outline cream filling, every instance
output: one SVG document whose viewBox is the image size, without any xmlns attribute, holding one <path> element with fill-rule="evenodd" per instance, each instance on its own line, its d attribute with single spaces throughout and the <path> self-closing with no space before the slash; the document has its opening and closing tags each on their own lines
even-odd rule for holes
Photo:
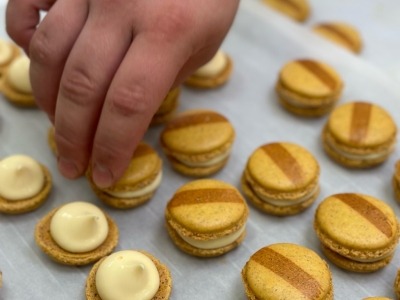
<svg viewBox="0 0 400 300">
<path fill-rule="evenodd" d="M 13 48 L 9 43 L 4 40 L 0 40 L 0 65 L 4 65 L 9 62 L 13 55 Z"/>
<path fill-rule="evenodd" d="M 218 76 L 226 67 L 228 63 L 228 60 L 226 54 L 220 50 L 219 50 L 210 61 L 198 69 L 194 74 L 195 76 L 202 77 L 210 78 Z"/>
<path fill-rule="evenodd" d="M 316 192 L 318 191 L 319 185 L 317 184 L 312 191 L 300 198 L 296 200 L 279 200 L 267 197 L 262 195 L 255 190 L 254 191 L 259 198 L 265 202 L 278 207 L 285 207 L 299 204 L 305 202 L 315 195 Z"/>
<path fill-rule="evenodd" d="M 8 81 L 14 88 L 22 93 L 32 94 L 32 89 L 29 75 L 30 61 L 27 56 L 20 56 L 13 61 L 10 65 L 8 72 Z"/>
<path fill-rule="evenodd" d="M 245 225 L 233 233 L 230 234 L 222 237 L 206 241 L 194 239 L 189 237 L 186 237 L 177 232 L 180 237 L 187 243 L 199 249 L 205 249 L 207 250 L 212 249 L 216 249 L 221 248 L 227 246 L 231 244 L 235 241 L 242 235 L 245 230 Z"/>
<path fill-rule="evenodd" d="M 95 281 L 96 287 L 99 295 L 102 300 L 151 300 L 158 291 L 160 283 L 160 277 L 157 268 L 151 259 L 138 251 L 129 250 L 116 252 L 107 257 L 100 265 L 97 271 Z"/>
<path fill-rule="evenodd" d="M 322 104 L 324 105 L 318 104 L 314 105 L 310 104 L 307 104 L 299 103 L 290 98 L 287 97 L 281 94 L 278 95 L 281 97 L 287 102 L 291 105 L 295 107 L 304 108 L 317 108 L 326 106 L 330 106 L 332 104 Z"/>
<path fill-rule="evenodd" d="M 153 192 L 157 189 L 160 184 L 162 180 L 162 171 L 160 170 L 159 174 L 158 174 L 153 182 L 149 185 L 148 185 L 141 189 L 133 191 L 117 192 L 106 191 L 106 193 L 114 197 L 119 198 L 137 198 L 148 194 Z"/>
<path fill-rule="evenodd" d="M 341 156 L 348 159 L 353 160 L 372 160 L 379 159 L 386 156 L 391 153 L 394 149 L 395 148 L 395 144 L 391 145 L 391 147 L 390 148 L 385 150 L 378 153 L 367 154 L 365 155 L 360 155 L 350 154 L 345 152 L 338 148 L 328 139 L 327 141 L 329 145 L 330 148 L 335 152 Z"/>
<path fill-rule="evenodd" d="M 211 159 L 203 162 L 190 162 L 181 160 L 176 158 L 178 161 L 186 166 L 191 167 L 207 167 L 215 165 L 223 161 L 227 158 L 228 158 L 231 152 L 231 149 L 228 149 L 227 151 L 222 154 Z"/>
<path fill-rule="evenodd" d="M 109 229 L 107 220 L 103 212 L 96 206 L 90 203 L 82 202 L 73 202 L 63 206 L 53 215 L 50 226 L 50 233 L 52 237 L 59 246 L 65 250 L 74 253 L 82 253 L 94 250 L 100 246 L 105 240 L 107 238 Z"/>
<path fill-rule="evenodd" d="M 27 156 L 23 155 L 12 155 L 0 161 L 0 196 L 7 200 L 20 200 L 33 198 L 35 196 L 41 191 L 45 183 L 45 178 L 43 170 L 39 163 Z"/>
<path fill-rule="evenodd" d="M 377 258 L 363 259 L 351 257 L 346 256 L 342 255 L 343 256 L 348 258 L 354 261 L 361 262 L 366 262 L 364 263 L 372 262 L 376 262 L 384 259 L 392 255 L 395 251 L 395 249 L 393 249 L 393 250 L 383 256 Z"/>
</svg>

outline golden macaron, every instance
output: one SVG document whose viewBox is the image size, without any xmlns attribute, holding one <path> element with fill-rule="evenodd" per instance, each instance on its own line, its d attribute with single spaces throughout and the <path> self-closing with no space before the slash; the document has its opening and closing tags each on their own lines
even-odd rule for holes
<svg viewBox="0 0 400 300">
<path fill-rule="evenodd" d="M 400 234 L 398 221 L 392 209 L 385 203 L 373 197 L 365 195 L 348 193 L 333 195 L 325 199 L 319 206 L 316 211 L 314 224 L 314 228 L 322 244 L 322 249 L 325 255 L 334 263 L 338 266 L 345 269 L 356 272 L 372 272 L 386 266 L 393 258 Z"/>
<path fill-rule="evenodd" d="M 331 23 L 325 23 L 319 24 L 314 26 L 312 30 L 316 33 L 324 37 L 338 45 L 339 45 L 355 53 L 360 53 L 362 46 L 362 41 L 361 36 L 357 29 L 350 25 L 342 22 L 333 22 Z"/>
<path fill-rule="evenodd" d="M 86 174 L 89 182 L 94 192 L 105 204 L 118 209 L 126 209 L 135 207 L 144 203 L 151 199 L 161 182 L 162 178 L 162 161 L 155 150 L 149 145 L 141 141 L 134 152 L 128 168 L 123 175 L 115 184 L 110 187 L 105 189 L 101 189 L 94 184 L 92 177 L 92 169 L 90 166 Z"/>
<path fill-rule="evenodd" d="M 336 108 L 331 114 L 322 132 L 323 146 L 328 155 L 337 162 L 347 167 L 356 168 L 365 168 L 373 166 L 383 162 L 391 155 L 395 148 L 397 130 L 395 122 L 387 111 L 375 104 L 357 101 L 344 104 Z"/>
<path fill-rule="evenodd" d="M 292 299 L 325 300 L 334 300 L 333 294 L 332 275 L 326 262 L 319 257 L 314 251 L 298 245 L 282 243 L 268 246 L 261 249 L 251 256 L 249 260 L 244 267 L 241 273 L 242 278 L 248 299 L 254 300 L 263 299 Z"/>
<path fill-rule="evenodd" d="M 12 62 L 14 60 L 21 55 L 21 51 L 17 45 L 13 43 L 1 39 L 0 42 L 0 77 L 2 77 L 5 71 L 9 66 Z"/>
<path fill-rule="evenodd" d="M 178 87 L 169 92 L 166 97 L 161 104 L 157 111 L 154 115 L 150 124 L 150 126 L 154 126 L 162 124 L 170 120 L 175 113 L 177 109 L 179 102 L 179 100 L 180 88 Z"/>
<path fill-rule="evenodd" d="M 315 159 L 312 154 L 302 147 L 291 143 L 270 143 L 262 146 L 255 150 L 248 160 L 245 170 L 242 177 L 242 189 L 250 201 L 258 208 L 268 213 L 282 216 L 295 214 L 301 212 L 312 204 L 319 194 L 319 175 L 320 171 L 318 163 Z"/>
<path fill-rule="evenodd" d="M 228 119 L 216 112 L 209 110 L 190 110 L 179 114 L 169 121 L 161 134 L 160 139 L 161 145 L 168 159 L 171 163 L 173 168 L 182 174 L 195 177 L 204 177 L 215 173 L 221 169 L 227 162 L 230 156 L 230 152 L 235 138 L 235 131 Z"/>
<path fill-rule="evenodd" d="M 301 22 L 306 20 L 310 14 L 310 8 L 309 4 L 307 0 L 262 0 L 265 4 L 280 12 L 293 19 Z"/>
<path fill-rule="evenodd" d="M 331 110 L 340 97 L 343 89 L 343 83 L 338 73 L 331 67 L 324 63 L 318 61 L 306 59 L 302 59 L 289 62 L 281 69 L 276 86 L 276 90 L 281 104 L 285 109 L 294 114 L 306 117 L 316 117 L 324 115 Z"/>
<path fill-rule="evenodd" d="M 246 232 L 245 226 L 249 211 L 245 201 L 238 190 L 234 187 L 221 181 L 208 179 L 203 179 L 190 182 L 179 188 L 168 203 L 165 211 L 166 225 L 170 236 L 175 244 L 182 250 L 191 255 L 202 257 L 209 257 L 221 255 L 231 250 L 239 245 L 244 239 Z"/>
</svg>

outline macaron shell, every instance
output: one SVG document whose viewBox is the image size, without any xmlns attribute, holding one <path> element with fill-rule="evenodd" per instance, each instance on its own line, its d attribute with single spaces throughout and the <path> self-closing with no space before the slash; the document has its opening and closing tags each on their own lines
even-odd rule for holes
<svg viewBox="0 0 400 300">
<path fill-rule="evenodd" d="M 299 94 L 310 97 L 326 97 L 336 92 L 342 87 L 342 82 L 339 76 L 334 69 L 324 63 L 310 60 L 297 60 L 288 63 L 283 67 L 280 73 L 280 81 L 285 87 Z"/>
<path fill-rule="evenodd" d="M 354 194 L 339 194 L 328 197 L 321 203 L 316 212 L 315 219 L 315 225 L 324 235 L 335 243 L 340 245 L 344 248 L 355 250 L 372 251 L 386 248 L 398 239 L 398 225 L 397 220 L 391 208 L 381 201 L 369 196 Z M 321 240 L 324 244 L 328 241 Z"/>
<path fill-rule="evenodd" d="M 234 135 L 234 130 L 232 126 L 225 117 L 213 111 L 201 110 L 194 110 L 179 114 L 175 117 L 167 124 L 165 129 L 161 135 L 162 145 L 172 151 L 187 154 L 199 154 L 213 151 L 221 147 L 233 139 Z"/>
<path fill-rule="evenodd" d="M 313 31 L 330 40 L 335 43 L 352 51 L 358 53 L 361 49 L 362 42 L 361 37 L 358 31 L 354 27 L 344 23 L 334 22 L 336 23 L 327 23 L 316 25 L 313 29 Z"/>
<path fill-rule="evenodd" d="M 255 151 L 248 160 L 247 169 L 251 177 L 263 188 L 268 190 L 289 192 L 303 189 L 315 180 L 319 173 L 319 165 L 313 156 L 305 149 L 297 145 L 289 143 L 270 143 L 262 146 Z"/>
<path fill-rule="evenodd" d="M 378 106 L 367 102 L 350 102 L 336 108 L 330 116 L 328 123 L 328 130 L 338 141 L 344 144 L 355 147 L 376 147 L 389 141 L 396 135 L 396 126 L 391 116 L 385 110 Z"/>
<path fill-rule="evenodd" d="M 304 20 L 308 17 L 310 8 L 308 2 L 304 0 L 263 0 L 264 3 L 279 11 L 292 18 L 299 21 L 303 21 Z"/>
</svg>

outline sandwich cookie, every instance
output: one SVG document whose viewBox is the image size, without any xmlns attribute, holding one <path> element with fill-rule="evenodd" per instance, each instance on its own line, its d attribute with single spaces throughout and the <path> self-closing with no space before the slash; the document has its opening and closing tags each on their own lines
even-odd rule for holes
<svg viewBox="0 0 400 300">
<path fill-rule="evenodd" d="M 245 225 L 249 212 L 245 201 L 238 190 L 234 187 L 226 183 L 216 180 L 204 179 L 190 182 L 178 189 L 167 205 L 165 213 L 167 229 L 174 243 L 182 250 L 191 255 L 202 257 L 210 257 L 222 255 L 236 247 L 243 241 L 246 233 Z"/>
<path fill-rule="evenodd" d="M 348 24 L 340 22 L 334 22 L 332 23 L 325 23 L 314 26 L 312 30 L 316 33 L 324 37 L 338 45 L 339 45 L 355 53 L 360 53 L 362 46 L 362 40 L 360 35 L 358 31 L 352 26 Z"/>
<path fill-rule="evenodd" d="M 8 214 L 18 214 L 28 212 L 36 209 L 42 205 L 46 200 L 50 192 L 52 185 L 52 179 L 49 171 L 46 167 L 30 157 L 23 155 L 13 155 L 0 160 L 0 212 Z"/>
<path fill-rule="evenodd" d="M 27 56 L 20 56 L 13 60 L 10 65 L 5 71 L 0 81 L 0 90 L 7 99 L 11 102 L 17 105 L 22 106 L 31 107 L 36 105 L 32 90 L 29 75 L 29 71 L 30 61 Z"/>
<path fill-rule="evenodd" d="M 261 249 L 251 256 L 249 260 L 244 267 L 241 274 L 248 299 L 254 300 L 263 299 L 287 299 L 322 300 L 333 300 L 333 294 L 332 275 L 326 262 L 319 257 L 316 253 L 309 249 L 298 245 L 282 243 L 268 246 Z"/>
<path fill-rule="evenodd" d="M 395 279 L 394 285 L 394 289 L 396 294 L 399 299 L 400 297 L 400 267 L 397 272 L 397 275 Z"/>
<path fill-rule="evenodd" d="M 85 265 L 98 260 L 111 252 L 116 246 L 118 242 L 118 230 L 117 226 L 111 218 L 95 205 L 85 202 L 72 202 L 59 207 L 53 210 L 38 222 L 35 231 L 35 237 L 37 245 L 52 259 L 60 263 L 68 265 Z"/>
<path fill-rule="evenodd" d="M 306 20 L 310 14 L 310 8 L 309 4 L 307 0 L 263 0 L 263 3 L 291 18 L 297 21 L 301 22 Z"/>
<path fill-rule="evenodd" d="M 118 209 L 126 209 L 135 207 L 142 204 L 151 198 L 160 184 L 162 179 L 162 161 L 155 150 L 147 144 L 142 141 L 136 148 L 129 165 L 128 168 L 120 179 L 112 186 L 106 189 L 101 189 L 95 185 L 92 179 L 92 169 L 90 166 L 87 172 L 87 178 L 91 185 L 93 190 L 96 194 L 105 204 Z"/>
<path fill-rule="evenodd" d="M 392 261 L 399 237 L 399 228 L 397 219 L 393 211 L 387 204 L 370 196 L 350 193 L 348 194 L 336 194 L 325 199 L 319 206 L 315 215 L 314 227 L 318 237 L 322 244 L 322 249 L 325 255 L 334 263 L 341 268 L 356 272 L 372 272 L 384 267 Z"/>
<path fill-rule="evenodd" d="M 400 203 L 400 160 L 396 162 L 395 168 L 395 172 L 393 176 L 392 183 L 392 184 L 395 194 L 397 202 Z"/>
<path fill-rule="evenodd" d="M 185 80 L 185 85 L 196 88 L 211 89 L 216 88 L 222 85 L 227 82 L 231 75 L 233 70 L 233 62 L 231 58 L 223 51 L 219 50 L 210 61 L 201 67 L 188 78 Z"/>
<path fill-rule="evenodd" d="M 179 102 L 179 100 L 180 88 L 178 87 L 169 92 L 166 97 L 163 101 L 155 114 L 152 119 L 150 126 L 154 126 L 162 124 L 170 120 L 175 113 L 177 109 Z"/>
<path fill-rule="evenodd" d="M 258 208 L 268 213 L 281 216 L 297 214 L 308 207 L 314 202 L 318 195 L 320 190 L 319 185 L 319 166 L 313 155 L 303 148 L 297 145 L 289 143 L 271 143 L 262 146 L 255 150 L 248 160 L 246 168 L 243 174 L 241 183 L 243 192 L 252 203 Z"/>
<path fill-rule="evenodd" d="M 21 52 L 17 45 L 14 44 L 6 41 L 2 39 L 0 39 L 0 78 L 4 73 L 11 63 L 11 62 L 21 55 Z"/>
<path fill-rule="evenodd" d="M 172 278 L 169 269 L 156 258 L 145 251 L 127 250 L 113 253 L 109 256 L 102 259 L 94 265 L 90 272 L 86 282 L 86 290 L 85 294 L 87 300 L 124 300 L 128 299 L 143 300 L 165 300 L 169 299 L 172 289 Z"/>
<path fill-rule="evenodd" d="M 323 145 L 325 150 L 329 156 L 337 162 L 347 167 L 356 168 L 365 168 L 373 166 L 383 162 L 391 155 L 395 148 L 397 127 L 389 113 L 379 106 L 365 102 L 350 102 L 338 107 L 332 112 L 326 125 L 322 133 Z"/>
<path fill-rule="evenodd" d="M 54 126 L 51 126 L 48 131 L 48 133 L 47 138 L 50 149 L 52 150 L 55 155 L 57 155 L 57 149 L 55 139 L 55 130 Z"/>
<path fill-rule="evenodd" d="M 228 161 L 235 136 L 235 131 L 231 124 L 225 117 L 218 113 L 210 110 L 191 110 L 179 114 L 168 122 L 160 137 L 161 145 L 168 159 L 171 163 L 173 168 L 182 174 L 195 177 L 204 177 L 215 173 L 221 169 Z"/>
<path fill-rule="evenodd" d="M 281 104 L 285 109 L 294 114 L 306 117 L 316 117 L 324 115 L 331 110 L 340 97 L 343 89 L 343 83 L 339 75 L 333 68 L 324 63 L 312 60 L 303 59 L 289 62 L 281 70 L 276 86 L 276 90 Z"/>
</svg>

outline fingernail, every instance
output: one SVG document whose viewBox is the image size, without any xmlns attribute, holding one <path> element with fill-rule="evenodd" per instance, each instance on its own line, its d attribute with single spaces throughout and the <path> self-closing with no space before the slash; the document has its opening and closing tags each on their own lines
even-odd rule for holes
<svg viewBox="0 0 400 300">
<path fill-rule="evenodd" d="M 96 163 L 94 166 L 92 174 L 92 178 L 95 184 L 100 188 L 108 188 L 113 182 L 113 178 L 112 174 L 108 168 L 103 166 L 100 164 Z"/>
<path fill-rule="evenodd" d="M 76 178 L 79 174 L 77 166 L 72 162 L 64 158 L 60 157 L 58 160 L 58 167 L 63 176 L 68 177 L 66 178 L 72 179 Z"/>
</svg>

